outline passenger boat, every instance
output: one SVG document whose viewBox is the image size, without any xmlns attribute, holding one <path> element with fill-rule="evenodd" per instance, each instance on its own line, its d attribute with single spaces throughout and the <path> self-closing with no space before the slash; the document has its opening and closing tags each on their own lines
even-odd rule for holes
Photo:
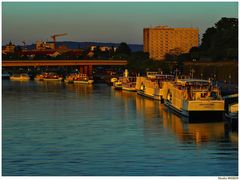
<svg viewBox="0 0 240 180">
<path fill-rule="evenodd" d="M 28 74 L 24 73 L 22 74 L 12 74 L 14 75 L 10 76 L 10 80 L 19 81 L 26 81 L 30 80 L 30 78 Z"/>
<path fill-rule="evenodd" d="M 166 75 L 160 74 L 156 72 L 147 72 L 147 76 L 145 77 L 137 77 L 137 84 L 136 86 L 137 90 L 137 94 L 142 96 L 163 102 L 164 101 L 163 94 L 163 87 L 164 83 L 171 81 L 174 81 L 174 76 L 172 75 Z"/>
<path fill-rule="evenodd" d="M 173 82 L 166 82 L 164 89 L 164 97 L 165 99 L 164 104 L 183 116 L 187 116 L 193 120 L 197 119 L 204 117 L 204 120 L 209 118 L 214 121 L 219 121 L 223 119 L 224 105 L 224 101 L 222 97 L 218 88 L 212 85 L 211 81 L 198 79 L 177 79 Z"/>
<path fill-rule="evenodd" d="M 44 81 L 62 81 L 63 79 L 63 77 L 59 75 L 58 74 L 53 72 L 48 72 L 50 73 L 44 73 L 40 75 L 38 75 L 34 78 L 37 80 Z"/>
<path fill-rule="evenodd" d="M 137 91 L 136 86 L 136 77 L 124 77 L 122 80 L 122 90 L 129 91 Z"/>
<path fill-rule="evenodd" d="M 235 104 L 230 104 L 226 113 L 225 114 L 226 117 L 232 121 L 233 120 L 234 122 L 236 118 L 237 120 L 238 116 L 238 103 L 233 103 Z"/>
<path fill-rule="evenodd" d="M 233 129 L 237 129 L 238 127 L 238 94 L 231 94 L 223 97 L 225 101 L 225 120 L 228 122 L 226 123 L 230 123 L 230 125 L 232 128 Z"/>
<path fill-rule="evenodd" d="M 88 79 L 90 78 L 86 75 L 88 74 L 71 74 L 67 76 L 65 80 L 65 82 L 69 83 L 73 83 L 86 84 L 91 84 L 95 81 L 91 79 Z"/>
<path fill-rule="evenodd" d="M 43 81 L 44 79 L 44 74 L 37 74 L 34 79 L 34 80 Z"/>
<path fill-rule="evenodd" d="M 122 78 L 121 76 L 118 80 L 113 83 L 114 89 L 117 90 L 122 90 Z"/>
<path fill-rule="evenodd" d="M 117 77 L 112 77 L 110 80 L 110 81 L 109 85 L 113 86 L 113 84 L 117 81 L 118 81 Z"/>
<path fill-rule="evenodd" d="M 117 90 L 122 90 L 123 80 L 126 84 L 128 76 L 128 71 L 126 68 L 123 74 L 123 77 L 119 77 L 116 82 L 116 79 L 113 83 L 114 89 Z"/>
</svg>

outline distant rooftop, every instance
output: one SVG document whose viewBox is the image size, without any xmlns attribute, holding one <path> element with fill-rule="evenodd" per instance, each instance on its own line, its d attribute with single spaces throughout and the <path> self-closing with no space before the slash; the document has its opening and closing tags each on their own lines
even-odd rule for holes
<svg viewBox="0 0 240 180">
<path fill-rule="evenodd" d="M 198 28 L 192 27 L 178 27 L 174 28 L 176 27 L 172 27 L 165 25 L 158 25 L 160 26 L 150 27 L 145 29 L 167 29 L 165 30 L 173 29 L 171 30 L 177 29 L 181 30 L 182 29 L 194 29 L 198 30 Z"/>
</svg>

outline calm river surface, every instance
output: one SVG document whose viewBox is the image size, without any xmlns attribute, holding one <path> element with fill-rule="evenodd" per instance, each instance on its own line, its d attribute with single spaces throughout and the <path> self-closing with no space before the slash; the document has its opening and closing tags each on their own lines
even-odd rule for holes
<svg viewBox="0 0 240 180">
<path fill-rule="evenodd" d="M 126 175 L 183 176 L 227 176 L 238 175 L 238 136 L 236 132 L 229 132 L 224 126 L 224 122 L 195 124 L 182 122 L 181 118 L 170 112 L 158 102 L 140 97 L 136 93 L 116 91 L 105 84 L 96 84 L 92 86 L 84 85 L 78 85 L 49 82 L 12 82 L 8 80 L 2 80 L 2 172 L 3 176 L 22 175 L 42 175 L 49 176 L 53 175 L 76 176 L 91 175 L 95 176 L 110 175 Z"/>
</svg>

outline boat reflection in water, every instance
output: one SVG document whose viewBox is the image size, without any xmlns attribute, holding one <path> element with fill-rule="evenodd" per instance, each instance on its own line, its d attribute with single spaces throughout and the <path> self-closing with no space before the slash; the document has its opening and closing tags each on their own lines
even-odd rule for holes
<svg viewBox="0 0 240 180">
<path fill-rule="evenodd" d="M 143 119 L 143 121 L 139 121 L 139 123 L 141 122 L 145 124 L 142 124 L 143 127 L 148 129 L 149 128 L 153 130 L 153 129 L 157 129 L 155 130 L 159 131 L 159 129 L 162 125 L 162 121 L 163 117 L 162 118 L 162 113 L 164 106 L 160 104 L 162 103 L 160 101 L 154 100 L 137 95 L 136 98 L 136 110 L 138 118 L 139 119 Z"/>
<path fill-rule="evenodd" d="M 224 122 L 219 122 L 199 123 L 186 123 L 186 120 L 179 116 L 164 108 L 163 112 L 163 124 L 164 128 L 169 129 L 170 129 L 176 134 L 179 139 L 185 142 L 192 143 L 200 144 L 203 143 L 207 143 L 210 141 L 217 141 L 222 139 L 226 137 L 226 131 L 225 127 Z"/>
<path fill-rule="evenodd" d="M 66 89 L 69 91 L 73 92 L 78 96 L 84 96 L 91 95 L 93 90 L 93 85 L 91 84 L 87 85 L 89 84 L 83 84 L 76 83 L 72 84 L 65 84 Z"/>
</svg>

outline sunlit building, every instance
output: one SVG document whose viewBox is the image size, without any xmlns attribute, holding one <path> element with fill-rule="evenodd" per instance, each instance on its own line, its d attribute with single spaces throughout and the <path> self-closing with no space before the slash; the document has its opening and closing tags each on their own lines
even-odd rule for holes
<svg viewBox="0 0 240 180">
<path fill-rule="evenodd" d="M 166 26 L 156 26 L 158 27 L 150 28 L 144 28 L 143 36 L 144 46 L 144 52 L 148 52 L 151 58 L 155 60 L 161 60 L 165 59 L 166 52 L 167 53 L 173 53 L 177 51 L 179 52 L 177 53 L 187 53 L 193 47 L 198 46 L 199 42 L 198 37 L 199 32 L 197 28 L 173 28 Z"/>
<path fill-rule="evenodd" d="M 49 43 L 41 41 L 37 41 L 36 44 L 36 50 L 41 50 L 54 49 L 54 43 Z"/>
</svg>

